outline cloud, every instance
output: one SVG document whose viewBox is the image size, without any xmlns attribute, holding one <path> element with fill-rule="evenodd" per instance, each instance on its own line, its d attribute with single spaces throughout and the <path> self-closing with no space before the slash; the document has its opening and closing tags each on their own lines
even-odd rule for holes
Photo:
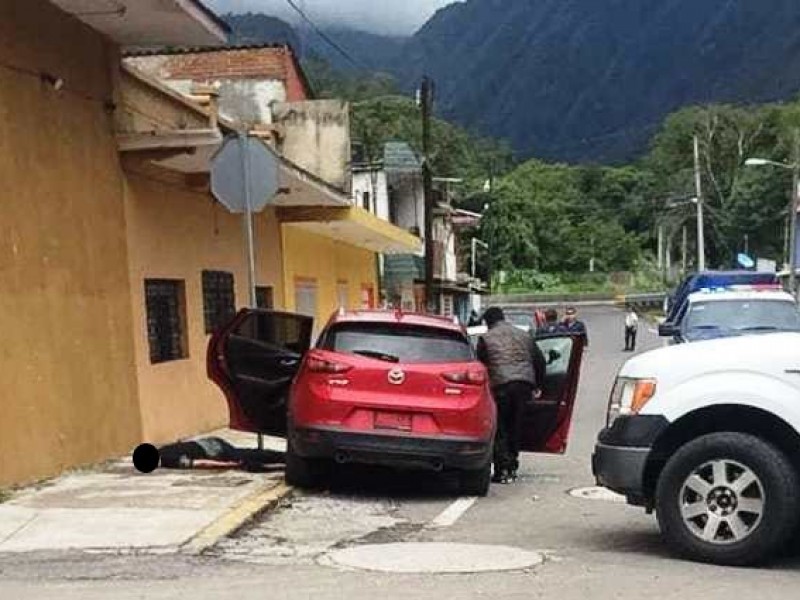
<svg viewBox="0 0 800 600">
<path fill-rule="evenodd" d="M 384 34 L 411 34 L 426 22 L 437 9 L 452 3 L 455 0 L 294 0 L 318 25 L 347 25 L 354 28 Z M 263 12 L 295 23 L 299 19 L 286 0 L 204 0 L 210 7 L 220 13 Z"/>
</svg>

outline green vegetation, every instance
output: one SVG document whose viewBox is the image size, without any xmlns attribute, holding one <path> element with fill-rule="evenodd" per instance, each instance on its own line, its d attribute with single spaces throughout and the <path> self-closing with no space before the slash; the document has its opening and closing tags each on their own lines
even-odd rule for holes
<svg viewBox="0 0 800 600">
<path fill-rule="evenodd" d="M 479 231 L 465 233 L 465 237 L 477 236 L 489 243 L 492 255 L 479 254 L 479 272 L 485 275 L 502 271 L 508 275 L 502 289 L 516 291 L 589 292 L 652 291 L 664 287 L 655 271 L 658 229 L 661 225 L 672 250 L 673 264 L 679 262 L 682 229 L 687 228 L 687 268 L 694 269 L 696 206 L 689 200 L 695 195 L 693 137 L 699 137 L 706 219 L 706 253 L 709 268 L 733 268 L 736 255 L 746 247 L 751 255 L 783 262 L 791 172 L 780 168 L 744 166 L 750 156 L 791 163 L 792 130 L 800 124 L 800 102 L 747 107 L 716 105 L 687 108 L 668 116 L 653 139 L 649 153 L 634 164 L 614 167 L 549 163 L 534 159 L 517 165 L 507 144 L 479 137 L 441 119 L 432 120 L 431 161 L 435 176 L 461 178 L 465 182 L 460 186 L 461 207 L 485 214 Z M 384 141 L 405 140 L 420 152 L 422 133 L 420 110 L 412 99 L 399 95 L 392 78 L 382 75 L 364 76 L 342 75 L 320 63 L 312 64 L 313 83 L 323 96 L 348 98 L 352 103 L 352 139 L 361 143 L 367 160 L 380 159 Z M 639 274 L 623 286 L 608 275 L 619 271 Z M 491 180 L 491 192 L 483 186 Z M 597 274 L 586 275 L 592 266 Z"/>
</svg>

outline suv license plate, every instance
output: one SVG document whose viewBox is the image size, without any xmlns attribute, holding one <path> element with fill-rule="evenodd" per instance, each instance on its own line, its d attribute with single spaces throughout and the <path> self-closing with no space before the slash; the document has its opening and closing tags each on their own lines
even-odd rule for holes
<svg viewBox="0 0 800 600">
<path fill-rule="evenodd" d="M 374 416 L 374 427 L 377 429 L 384 429 L 408 431 L 412 431 L 412 420 L 411 415 L 407 414 L 398 413 L 376 412 Z"/>
</svg>

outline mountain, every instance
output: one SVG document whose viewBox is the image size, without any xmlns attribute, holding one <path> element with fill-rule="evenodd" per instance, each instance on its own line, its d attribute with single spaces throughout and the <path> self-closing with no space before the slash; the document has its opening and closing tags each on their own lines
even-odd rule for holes
<svg viewBox="0 0 800 600">
<path fill-rule="evenodd" d="M 237 44 L 259 44 L 264 43 L 287 44 L 295 48 L 300 47 L 300 39 L 293 27 L 288 23 L 280 19 L 262 14 L 247 13 L 243 14 L 227 14 L 222 16 L 231 29 L 230 42 Z"/>
<path fill-rule="evenodd" d="M 545 0 L 470 0 L 441 9 L 405 46 L 391 68 L 409 87 L 425 73 L 434 78 L 437 86 L 437 113 L 483 133 L 508 140 L 521 155 L 573 161 L 610 162 L 628 160 L 643 151 L 665 115 L 683 106 L 714 101 L 754 103 L 788 98 L 800 91 L 800 3 L 792 0 Z"/>
<path fill-rule="evenodd" d="M 321 58 L 338 70 L 350 73 L 355 72 L 382 72 L 396 63 L 397 59 L 409 38 L 401 36 L 388 36 L 366 32 L 341 26 L 331 26 L 320 30 L 333 44 L 329 43 L 317 33 L 302 27 L 296 27 L 280 19 L 263 14 L 248 13 L 223 15 L 224 20 L 229 24 L 232 30 L 230 42 L 240 44 L 255 44 L 264 43 L 289 44 L 301 58 Z"/>
<path fill-rule="evenodd" d="M 800 92 L 800 3 L 795 0 L 466 0 L 441 9 L 411 38 L 389 37 L 342 28 L 327 29 L 323 32 L 346 52 L 351 62 L 313 31 L 292 31 L 303 57 L 320 56 L 338 68 L 353 73 L 376 71 L 392 73 L 406 92 L 412 92 L 424 73 L 436 81 L 436 114 L 480 134 L 509 141 L 521 159 L 529 157 L 579 162 L 610 163 L 627 161 L 641 154 L 666 115 L 687 105 L 714 102 L 757 103 L 790 98 Z M 232 22 L 239 35 L 253 41 L 272 41 L 290 34 L 271 19 L 256 15 L 240 15 Z"/>
</svg>

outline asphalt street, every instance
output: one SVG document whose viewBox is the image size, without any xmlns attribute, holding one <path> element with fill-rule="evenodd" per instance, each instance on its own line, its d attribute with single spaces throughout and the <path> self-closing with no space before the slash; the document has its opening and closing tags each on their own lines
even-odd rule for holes
<svg viewBox="0 0 800 600">
<path fill-rule="evenodd" d="M 581 315 L 588 324 L 591 344 L 584 362 L 578 402 L 568 454 L 559 457 L 525 456 L 517 484 L 493 487 L 487 499 L 458 499 L 452 482 L 442 478 L 363 469 L 343 471 L 340 483 L 330 492 L 295 495 L 253 525 L 201 557 L 146 554 L 115 555 L 68 553 L 0 556 L 0 598 L 72 599 L 195 598 L 399 598 L 582 598 L 637 599 L 641 598 L 729 600 L 733 597 L 757 594 L 760 600 L 795 599 L 800 592 L 800 556 L 788 556 L 766 569 L 731 569 L 689 563 L 672 557 L 661 542 L 654 517 L 609 497 L 597 499 L 571 496 L 570 490 L 593 485 L 589 462 L 594 440 L 605 419 L 606 401 L 616 372 L 629 355 L 623 352 L 623 314 L 610 307 L 583 307 Z M 342 567 L 327 559 L 333 551 L 360 548 L 362 552 L 380 558 L 380 544 L 413 542 L 480 545 L 479 551 L 493 556 L 495 544 L 541 554 L 544 562 L 526 569 L 506 572 L 455 574 L 400 574 Z M 660 341 L 646 325 L 640 335 L 640 352 L 661 345 Z M 435 546 L 445 563 L 450 546 Z"/>
</svg>

